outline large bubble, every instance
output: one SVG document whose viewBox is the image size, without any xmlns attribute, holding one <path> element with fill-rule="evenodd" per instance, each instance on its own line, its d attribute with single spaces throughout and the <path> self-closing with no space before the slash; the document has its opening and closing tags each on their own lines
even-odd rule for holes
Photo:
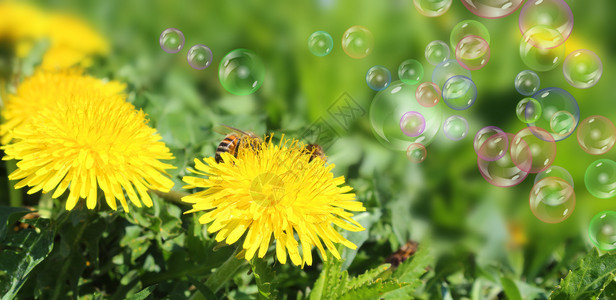
<svg viewBox="0 0 616 300">
<path fill-rule="evenodd" d="M 432 80 L 438 87 L 442 89 L 446 81 L 452 77 L 457 75 L 461 75 L 472 79 L 470 71 L 464 68 L 454 59 L 449 59 L 437 65 L 433 71 L 432 76 Z"/>
<path fill-rule="evenodd" d="M 537 174 L 534 181 L 535 184 L 539 181 L 545 178 L 550 177 L 557 177 L 563 179 L 573 187 L 574 187 L 574 181 L 570 173 L 565 169 L 563 167 L 557 166 L 552 165 L 545 170 Z"/>
<path fill-rule="evenodd" d="M 161 47 L 165 52 L 173 54 L 179 52 L 183 47 L 185 42 L 185 38 L 182 32 L 175 28 L 166 28 L 161 34 L 159 38 L 159 43 Z"/>
<path fill-rule="evenodd" d="M 440 127 L 442 120 L 441 103 L 431 107 L 425 107 L 419 104 L 415 98 L 416 86 L 407 85 L 400 81 L 396 81 L 391 83 L 389 87 L 377 93 L 370 106 L 369 112 L 369 116 L 373 131 L 377 140 L 390 149 L 402 151 L 406 151 L 409 145 L 415 142 L 423 144 L 425 146 L 429 145 L 434 138 Z M 400 127 L 400 121 L 405 113 L 412 111 L 420 113 L 424 117 L 426 124 L 425 128 L 422 134 L 416 137 L 410 137 L 404 134 Z"/>
<path fill-rule="evenodd" d="M 429 17 L 437 17 L 442 15 L 446 13 L 449 9 L 453 0 L 413 0 L 414 5 L 418 12 L 423 15 Z"/>
<path fill-rule="evenodd" d="M 584 180 L 587 189 L 594 197 L 605 199 L 614 197 L 616 194 L 616 162 L 609 159 L 599 159 L 589 165 L 586 170 Z"/>
<path fill-rule="evenodd" d="M 522 170 L 529 173 L 538 173 L 547 169 L 553 162 L 556 156 L 556 144 L 550 133 L 540 128 L 534 127 L 528 127 L 519 131 L 515 136 L 510 146 L 511 157 L 514 163 Z M 530 152 L 532 162 L 528 166 L 529 154 Z"/>
<path fill-rule="evenodd" d="M 551 128 L 551 123 L 554 115 L 562 111 L 565 111 L 571 114 L 574 118 L 574 129 L 580 121 L 580 114 L 579 107 L 574 97 L 566 91 L 562 89 L 554 87 L 550 87 L 540 90 L 531 97 L 535 99 L 541 104 L 542 112 L 541 117 L 534 123 L 529 123 L 529 126 L 539 127 L 550 132 L 555 141 L 559 141 L 564 139 L 571 135 L 573 131 L 565 134 L 562 134 L 558 132 L 554 132 Z"/>
<path fill-rule="evenodd" d="M 520 41 L 520 56 L 523 62 L 530 68 L 537 71 L 548 71 L 557 67 L 565 58 L 565 45 L 562 37 L 558 31 L 552 27 L 545 25 L 537 25 L 526 31 Z"/>
<path fill-rule="evenodd" d="M 444 102 L 451 108 L 455 110 L 464 110 L 473 105 L 477 97 L 477 89 L 474 82 L 466 76 L 456 75 L 447 80 L 443 87 L 442 93 Z"/>
<path fill-rule="evenodd" d="M 499 187 L 507 187 L 514 186 L 522 182 L 527 177 L 528 173 L 519 168 L 511 159 L 509 152 L 505 151 L 504 155 L 495 161 L 487 161 L 478 156 L 478 167 L 481 174 L 488 183 Z M 483 144 L 488 143 L 493 144 L 489 139 L 501 139 L 500 135 L 493 135 Z M 510 144 L 513 139 L 513 134 L 505 133 Z M 522 167 L 526 169 L 530 168 L 532 162 L 529 160 Z"/>
<path fill-rule="evenodd" d="M 457 46 L 462 39 L 468 36 L 476 36 L 480 37 L 484 40 L 489 44 L 490 42 L 490 35 L 488 29 L 481 23 L 477 21 L 473 20 L 463 20 L 455 25 L 450 34 L 450 44 L 452 49 L 456 49 Z"/>
<path fill-rule="evenodd" d="M 485 161 L 495 161 L 503 157 L 508 152 L 509 144 L 509 139 L 507 134 L 501 129 L 495 126 L 488 126 L 479 130 L 474 137 L 474 149 L 479 158 Z"/>
<path fill-rule="evenodd" d="M 616 128 L 611 120 L 603 116 L 594 115 L 583 120 L 579 125 L 577 132 L 577 139 L 580 146 L 587 153 L 594 155 L 599 155 L 607 153 L 614 145 L 616 141 Z"/>
<path fill-rule="evenodd" d="M 519 17 L 519 25 L 521 33 L 525 33 L 533 27 L 539 25 L 546 25 L 556 29 L 562 37 L 553 47 L 555 47 L 565 42 L 571 34 L 573 27 L 573 15 L 570 8 L 564 0 L 528 0 L 521 10 Z"/>
<path fill-rule="evenodd" d="M 211 64 L 213 56 L 211 50 L 206 45 L 198 44 L 191 47 L 188 52 L 187 56 L 187 60 L 190 66 L 195 69 L 200 70 L 206 69 Z"/>
<path fill-rule="evenodd" d="M 490 48 L 488 42 L 479 36 L 469 35 L 460 40 L 455 50 L 456 59 L 463 68 L 470 70 L 478 70 L 484 67 L 488 62 L 490 58 Z"/>
<path fill-rule="evenodd" d="M 558 223 L 563 221 L 569 217 L 574 211 L 576 199 L 574 189 L 567 181 L 557 177 L 547 177 L 537 182 L 530 191 L 530 207 L 533 214 L 540 220 L 547 223 Z"/>
<path fill-rule="evenodd" d="M 401 63 L 398 69 L 398 73 L 399 79 L 403 82 L 407 84 L 413 85 L 419 83 L 423 77 L 424 71 L 422 64 L 418 61 L 414 59 L 407 59 Z"/>
<path fill-rule="evenodd" d="M 522 4 L 525 0 L 462 0 L 462 2 L 467 9 L 474 14 L 480 17 L 492 19 L 497 18 L 501 18 L 509 15 L 516 11 Z"/>
<path fill-rule="evenodd" d="M 351 27 L 345 31 L 342 37 L 342 49 L 349 57 L 357 59 L 363 58 L 367 56 L 372 52 L 374 45 L 374 38 L 371 32 L 365 27 L 356 25 Z"/>
<path fill-rule="evenodd" d="M 611 251 L 616 249 L 616 212 L 612 211 L 602 211 L 594 216 L 591 221 L 589 225 L 589 237 L 592 243 L 598 248 L 604 251 Z"/>
<path fill-rule="evenodd" d="M 574 87 L 579 88 L 589 88 L 593 86 L 598 82 L 602 75 L 603 68 L 601 60 L 594 52 L 584 49 L 579 50 L 575 50 L 566 57 L 563 66 L 563 74 L 568 83 Z"/>
<path fill-rule="evenodd" d="M 238 95 L 245 95 L 253 93 L 260 88 L 264 80 L 265 74 L 265 68 L 263 63 L 259 57 L 252 51 L 245 49 L 236 49 L 225 55 L 221 61 L 219 67 L 219 79 L 223 87 L 230 93 Z"/>
</svg>

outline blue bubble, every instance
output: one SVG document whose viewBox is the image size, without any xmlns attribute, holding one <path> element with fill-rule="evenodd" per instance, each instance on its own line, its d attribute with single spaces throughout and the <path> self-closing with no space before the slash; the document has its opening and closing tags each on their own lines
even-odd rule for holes
<svg viewBox="0 0 616 300">
<path fill-rule="evenodd" d="M 456 75 L 448 79 L 444 84 L 442 92 L 443 100 L 446 104 L 446 105 L 455 110 L 463 110 L 467 109 L 474 104 L 477 96 L 477 89 L 475 83 L 468 77 L 460 75 Z"/>
<path fill-rule="evenodd" d="M 391 82 L 391 73 L 387 68 L 383 66 L 377 65 L 370 68 L 366 74 L 366 81 L 368 86 L 372 89 L 376 91 L 380 91 L 388 87 Z"/>
</svg>

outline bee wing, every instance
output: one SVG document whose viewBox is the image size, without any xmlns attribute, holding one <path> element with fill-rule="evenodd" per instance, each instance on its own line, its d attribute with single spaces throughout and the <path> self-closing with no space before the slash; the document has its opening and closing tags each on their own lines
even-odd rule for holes
<svg viewBox="0 0 616 300">
<path fill-rule="evenodd" d="M 223 135 L 231 134 L 232 133 L 236 133 L 242 135 L 250 135 L 252 134 L 248 133 L 236 128 L 222 124 L 221 125 L 215 126 L 213 129 L 214 131 Z"/>
</svg>

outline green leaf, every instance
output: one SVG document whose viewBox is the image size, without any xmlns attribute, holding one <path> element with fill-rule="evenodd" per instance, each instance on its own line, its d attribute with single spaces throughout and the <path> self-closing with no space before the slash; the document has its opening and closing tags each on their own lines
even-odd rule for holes
<svg viewBox="0 0 616 300">
<path fill-rule="evenodd" d="M 427 241 L 422 242 L 413 256 L 402 263 L 396 269 L 393 274 L 393 278 L 406 285 L 403 288 L 397 289 L 385 294 L 386 298 L 391 299 L 407 299 L 413 295 L 422 282 L 420 278 L 426 271 L 427 266 L 434 263 L 434 259 L 429 251 L 431 242 Z"/>
<path fill-rule="evenodd" d="M 277 299 L 277 291 L 276 287 L 277 285 L 275 273 L 272 269 L 268 264 L 266 260 L 259 258 L 255 257 L 252 261 L 251 267 L 253 272 L 259 293 L 259 298 L 270 299 Z"/>
<path fill-rule="evenodd" d="M 608 285 L 614 281 L 616 269 L 616 255 L 612 254 L 606 254 L 601 257 L 596 249 L 578 260 L 575 269 L 569 271 L 568 275 L 562 279 L 560 283 L 550 296 L 550 299 L 558 300 L 559 299 L 590 299 L 598 296 Z"/>
<path fill-rule="evenodd" d="M 333 283 L 337 281 L 340 273 L 340 269 L 342 264 L 342 261 L 329 257 L 328 261 L 324 261 L 323 268 L 309 296 L 310 300 L 327 299 L 330 295 L 326 293 L 328 289 L 333 286 Z"/>
<path fill-rule="evenodd" d="M 192 276 L 188 276 L 189 282 L 194 285 L 201 294 L 206 300 L 216 300 L 218 299 L 212 290 L 210 289 L 204 284 L 193 277 Z"/>
<path fill-rule="evenodd" d="M 406 285 L 400 283 L 396 280 L 385 280 L 377 279 L 377 280 L 370 282 L 350 290 L 342 295 L 338 299 L 344 300 L 345 299 L 359 300 L 360 299 L 374 299 L 383 296 L 387 292 L 395 290 L 400 289 Z"/>
<path fill-rule="evenodd" d="M 522 298 L 519 290 L 515 282 L 509 278 L 505 277 L 501 277 L 501 283 L 503 287 L 505 294 L 509 300 L 522 300 Z"/>
<path fill-rule="evenodd" d="M 34 219 L 23 221 L 35 227 L 21 230 L 17 232 L 11 232 L 0 245 L 1 252 L 0 259 L 0 295 L 3 295 L 1 299 L 12 299 L 22 286 L 35 266 L 45 259 L 51 251 L 53 247 L 53 240 L 54 232 L 50 225 L 50 220 L 46 219 Z"/>
<path fill-rule="evenodd" d="M 143 300 L 148 298 L 154 290 L 156 287 L 156 285 L 152 285 L 154 286 L 150 286 L 136 293 L 131 296 L 126 297 L 126 300 Z"/>
<path fill-rule="evenodd" d="M 5 236 L 6 236 L 7 232 L 12 225 L 23 216 L 31 211 L 26 208 L 20 207 L 0 206 L 0 241 L 4 240 Z"/>
</svg>

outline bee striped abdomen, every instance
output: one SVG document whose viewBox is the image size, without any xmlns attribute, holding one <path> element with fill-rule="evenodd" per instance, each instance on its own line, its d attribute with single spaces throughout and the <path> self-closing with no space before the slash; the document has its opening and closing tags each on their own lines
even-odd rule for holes
<svg viewBox="0 0 616 300">
<path fill-rule="evenodd" d="M 221 156 L 222 153 L 227 152 L 235 156 L 236 154 L 237 145 L 239 140 L 238 136 L 234 134 L 228 134 L 218 146 L 216 150 L 215 159 L 216 162 L 219 163 L 223 161 L 222 157 Z"/>
</svg>

